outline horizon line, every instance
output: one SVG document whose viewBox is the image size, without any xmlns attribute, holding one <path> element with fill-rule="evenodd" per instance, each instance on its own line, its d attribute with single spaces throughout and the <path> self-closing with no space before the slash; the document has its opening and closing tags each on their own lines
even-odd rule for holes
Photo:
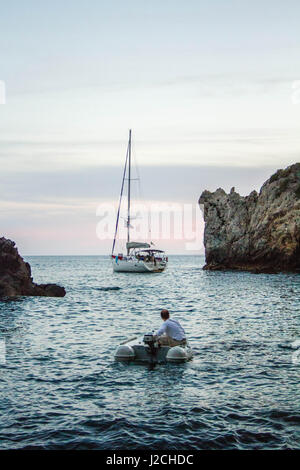
<svg viewBox="0 0 300 470">
<path fill-rule="evenodd" d="M 54 257 L 58 256 L 67 257 L 72 257 L 77 256 L 88 257 L 86 256 L 94 257 L 98 256 L 99 257 L 109 257 L 112 255 L 110 254 L 61 254 L 22 254 L 21 256 L 23 257 L 28 256 L 32 257 L 37 256 Z M 169 256 L 205 256 L 205 254 L 203 253 L 193 253 L 189 254 L 185 253 L 173 253 L 166 255 Z"/>
</svg>

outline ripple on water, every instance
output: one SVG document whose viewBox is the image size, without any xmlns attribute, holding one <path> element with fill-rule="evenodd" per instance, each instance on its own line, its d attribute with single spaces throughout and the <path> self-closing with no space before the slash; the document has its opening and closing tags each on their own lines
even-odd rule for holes
<svg viewBox="0 0 300 470">
<path fill-rule="evenodd" d="M 6 342 L 6 364 L 0 365 L 0 436 L 1 448 L 48 449 L 259 449 L 299 449 L 300 410 L 299 367 L 292 358 L 299 347 L 300 328 L 298 315 L 300 286 L 297 275 L 254 275 L 247 273 L 211 273 L 202 271 L 202 257 L 171 257 L 168 270 L 158 276 L 137 276 L 112 273 L 109 259 L 99 257 L 36 257 L 29 259 L 37 282 L 60 282 L 68 288 L 65 299 L 43 298 L 24 298 L 0 303 L 0 338 Z M 182 322 L 195 353 L 194 361 L 181 365 L 161 365 L 153 368 L 115 363 L 112 358 L 116 346 L 125 339 L 160 326 L 159 310 L 163 307 L 167 308 Z"/>
</svg>

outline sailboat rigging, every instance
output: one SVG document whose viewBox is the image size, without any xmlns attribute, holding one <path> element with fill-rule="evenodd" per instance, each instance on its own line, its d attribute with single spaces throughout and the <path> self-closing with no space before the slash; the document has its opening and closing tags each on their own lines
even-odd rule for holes
<svg viewBox="0 0 300 470">
<path fill-rule="evenodd" d="M 129 137 L 123 174 L 119 203 L 116 220 L 115 232 L 112 247 L 111 258 L 114 272 L 163 272 L 167 266 L 168 259 L 163 250 L 160 250 L 151 248 L 151 244 L 146 242 L 137 242 L 131 241 L 130 237 L 131 221 L 133 217 L 131 215 L 131 183 L 132 179 L 131 174 L 131 159 L 132 133 L 129 129 Z M 120 218 L 120 213 L 126 177 L 126 173 L 128 173 L 127 184 L 127 215 L 126 219 L 127 235 L 127 241 L 126 245 L 127 255 L 124 256 L 122 252 L 117 255 L 114 254 Z"/>
</svg>

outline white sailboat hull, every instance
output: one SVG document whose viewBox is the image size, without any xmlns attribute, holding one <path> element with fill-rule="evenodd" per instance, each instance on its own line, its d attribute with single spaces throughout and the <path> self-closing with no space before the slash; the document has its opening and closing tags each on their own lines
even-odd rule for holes
<svg viewBox="0 0 300 470">
<path fill-rule="evenodd" d="M 120 259 L 112 258 L 112 264 L 114 272 L 129 272 L 142 273 L 161 272 L 165 270 L 167 266 L 167 261 L 156 262 L 156 264 L 152 262 L 146 262 L 141 260 L 133 259 Z"/>
</svg>

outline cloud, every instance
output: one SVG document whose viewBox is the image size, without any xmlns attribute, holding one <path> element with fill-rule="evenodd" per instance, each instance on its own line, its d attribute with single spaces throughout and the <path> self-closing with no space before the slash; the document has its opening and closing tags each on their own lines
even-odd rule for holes
<svg viewBox="0 0 300 470">
<path fill-rule="evenodd" d="M 17 172 L 11 173 L 0 172 L 0 206 L 9 201 L 22 204 L 32 203 L 34 208 L 44 204 L 46 210 L 58 209 L 60 205 L 66 209 L 90 202 L 95 204 L 104 200 L 117 200 L 119 196 L 123 167 L 114 166 L 95 166 L 91 167 L 60 171 Z M 140 167 L 141 186 L 142 194 L 138 195 L 138 181 L 132 181 L 132 196 L 140 196 L 144 199 L 189 202 L 197 201 L 200 194 L 204 189 L 213 190 L 221 186 L 227 190 L 234 186 L 242 194 L 246 194 L 254 189 L 258 189 L 262 184 L 278 167 L 273 165 L 261 167 L 248 168 L 232 167 L 194 166 L 161 166 L 156 165 Z M 134 177 L 138 176 L 133 172 Z"/>
<path fill-rule="evenodd" d="M 109 166 L 102 166 L 64 171 L 0 173 L 0 202 L 2 234 L 16 240 L 21 252 L 32 254 L 83 254 L 108 253 L 111 247 L 110 240 L 100 241 L 96 236 L 96 227 L 99 220 L 96 215 L 97 205 L 106 202 L 116 204 L 119 196 L 122 173 L 122 167 Z M 259 189 L 264 182 L 278 167 L 268 167 L 252 168 L 199 166 L 195 167 L 161 166 L 145 166 L 140 169 L 143 201 L 161 203 L 192 203 L 196 205 L 201 192 L 205 189 L 214 190 L 221 186 L 228 192 L 233 185 L 240 194 L 248 194 L 254 189 Z M 170 251 L 184 253 L 185 241 L 174 242 L 165 247 Z M 134 181 L 132 191 L 133 200 L 137 202 L 137 182 Z"/>
<path fill-rule="evenodd" d="M 237 167 L 286 166 L 298 158 L 300 151 L 300 136 L 297 128 L 243 128 L 223 130 L 215 129 L 200 131 L 194 128 L 186 129 L 180 135 L 175 128 L 168 130 L 167 135 L 161 131 L 153 135 L 142 132 L 137 132 L 133 145 L 133 155 L 141 166 L 188 166 L 192 167 L 201 166 Z M 53 138 L 52 140 L 15 138 L 0 140 L 0 151 L 1 171 L 7 173 L 13 173 L 28 172 L 37 174 L 48 171 L 68 171 L 72 173 L 74 169 L 85 172 L 85 168 L 93 169 L 102 166 L 118 166 L 123 163 L 127 144 L 126 139 L 122 140 L 111 138 L 94 140 L 82 135 L 78 132 L 73 140 Z"/>
</svg>

